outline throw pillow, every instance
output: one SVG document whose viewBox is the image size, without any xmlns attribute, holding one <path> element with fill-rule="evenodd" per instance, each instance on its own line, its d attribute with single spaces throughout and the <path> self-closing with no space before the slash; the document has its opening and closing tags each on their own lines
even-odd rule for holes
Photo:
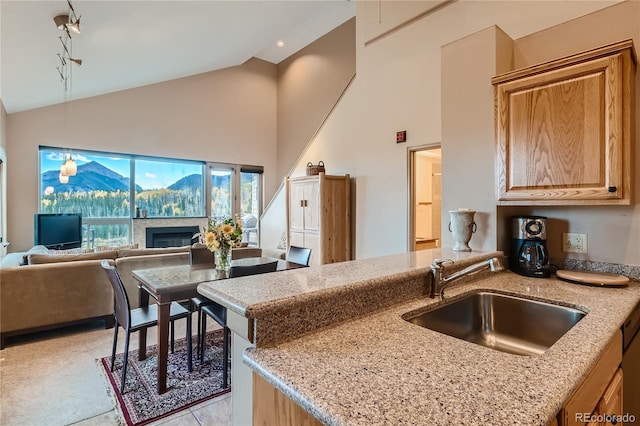
<svg viewBox="0 0 640 426">
<path fill-rule="evenodd" d="M 78 255 L 80 254 L 89 253 L 93 253 L 95 249 L 93 249 L 74 248 L 76 249 L 56 250 L 52 250 L 54 249 L 48 250 L 48 254 L 54 256 Z"/>
<path fill-rule="evenodd" d="M 188 253 L 191 246 L 184 246 L 180 247 L 155 248 L 133 249 L 126 249 L 118 250 L 118 258 L 134 256 L 150 255 L 157 254 L 182 253 Z"/>
<path fill-rule="evenodd" d="M 23 255 L 22 261 L 21 265 L 25 265 L 28 264 L 28 256 L 31 254 L 47 254 L 50 252 L 49 251 L 45 246 L 41 245 L 37 245 L 35 246 L 34 246 L 28 251 Z"/>
<path fill-rule="evenodd" d="M 56 263 L 87 260 L 95 260 L 110 259 L 115 260 L 117 256 L 118 251 L 104 251 L 104 252 L 61 255 L 55 255 L 33 254 L 29 255 L 29 265 L 37 264 Z"/>
<path fill-rule="evenodd" d="M 97 252 L 108 251 L 115 250 L 134 249 L 138 249 L 138 243 L 132 243 L 132 244 L 116 246 L 98 246 L 96 249 Z"/>
</svg>

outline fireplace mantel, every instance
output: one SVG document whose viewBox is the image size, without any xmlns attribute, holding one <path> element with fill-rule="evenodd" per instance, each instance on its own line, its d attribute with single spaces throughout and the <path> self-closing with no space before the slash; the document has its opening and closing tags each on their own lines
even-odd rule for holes
<svg viewBox="0 0 640 426">
<path fill-rule="evenodd" d="M 140 248 L 146 247 L 146 228 L 167 227 L 194 226 L 202 227 L 207 225 L 208 218 L 204 217 L 192 217 L 190 218 L 135 218 L 132 220 L 133 224 L 132 228 L 133 232 L 133 243 L 137 243 Z"/>
</svg>

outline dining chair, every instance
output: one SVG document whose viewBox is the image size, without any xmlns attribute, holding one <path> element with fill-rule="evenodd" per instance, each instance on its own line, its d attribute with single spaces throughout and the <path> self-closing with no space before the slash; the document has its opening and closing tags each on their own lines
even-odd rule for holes
<svg viewBox="0 0 640 426">
<path fill-rule="evenodd" d="M 230 342 L 230 330 L 227 326 L 227 309 L 223 306 L 213 301 L 209 301 L 212 303 L 201 306 L 200 310 L 204 315 L 201 316 L 201 323 L 198 325 L 201 332 L 198 336 L 199 360 L 203 363 L 204 357 L 207 315 L 216 321 L 223 329 L 223 388 L 227 388 L 228 380 L 229 346 Z M 229 278 L 239 277 L 259 274 L 271 272 L 275 272 L 279 261 L 274 261 L 268 263 L 246 266 L 232 266 L 229 273 Z"/>
<path fill-rule="evenodd" d="M 119 275 L 115 267 L 109 264 L 108 260 L 102 260 L 101 265 L 105 271 L 112 286 L 115 298 L 114 316 L 115 320 L 113 344 L 110 370 L 113 372 L 119 327 L 121 326 L 126 332 L 122 373 L 120 392 L 122 394 L 124 390 L 128 357 L 130 334 L 137 331 L 155 326 L 157 325 L 158 319 L 157 304 L 152 304 L 145 308 L 141 308 L 131 309 L 128 297 L 126 291 Z M 171 351 L 174 352 L 174 321 L 178 319 L 186 318 L 187 322 L 186 331 L 187 354 L 188 358 L 188 371 L 192 372 L 192 343 L 191 312 L 183 307 L 178 302 L 172 302 L 170 308 L 171 336 Z"/>
<path fill-rule="evenodd" d="M 311 253 L 311 249 L 302 247 L 294 246 L 290 246 L 286 256 L 287 261 L 309 266 L 309 262 Z"/>
<path fill-rule="evenodd" d="M 214 253 L 209 250 L 205 245 L 194 244 L 190 249 L 190 255 L 189 257 L 190 265 L 205 264 L 209 264 L 214 265 Z"/>
<path fill-rule="evenodd" d="M 211 268 L 215 267 L 214 255 L 204 244 L 194 244 L 190 249 L 190 266 L 198 265 L 202 266 L 210 264 Z M 201 308 L 206 305 L 209 305 L 215 302 L 203 296 L 195 296 L 190 299 L 188 308 L 192 312 L 197 312 L 197 334 L 198 338 L 197 341 L 199 346 L 201 331 Z M 197 353 L 200 352 L 198 347 Z"/>
<path fill-rule="evenodd" d="M 201 324 L 199 324 L 199 329 L 203 332 L 198 335 L 198 339 L 199 359 L 202 364 L 204 357 L 206 331 L 206 320 L 208 315 L 223 328 L 223 389 L 228 387 L 228 382 L 229 349 L 230 343 L 230 330 L 227 326 L 227 308 L 213 301 L 209 301 L 212 303 L 201 306 L 200 311 L 204 314 L 201 318 Z"/>
<path fill-rule="evenodd" d="M 277 271 L 278 261 L 276 260 L 271 262 L 254 265 L 240 266 L 239 265 L 231 267 L 229 273 L 229 278 L 232 278 L 259 274 L 273 272 Z"/>
</svg>

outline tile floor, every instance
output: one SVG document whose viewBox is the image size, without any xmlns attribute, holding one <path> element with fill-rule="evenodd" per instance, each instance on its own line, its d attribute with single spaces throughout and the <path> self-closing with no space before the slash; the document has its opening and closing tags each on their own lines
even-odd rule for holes
<svg viewBox="0 0 640 426">
<path fill-rule="evenodd" d="M 99 321 L 94 323 L 8 339 L 6 348 L 0 352 L 0 426 L 46 426 L 65 425 L 100 426 L 125 424 L 119 417 L 95 359 L 110 355 L 114 329 L 104 329 L 104 323 Z M 167 426 L 231 425 L 231 394 L 229 393 L 182 411 L 151 424 Z M 184 320 L 176 323 L 176 336 L 184 335 Z M 155 328 L 149 330 L 148 337 L 149 344 L 155 343 Z M 121 330 L 117 352 L 123 352 L 124 340 Z M 137 338 L 135 334 L 131 337 L 130 350 L 137 349 Z M 209 328 L 214 329 L 218 326 L 212 324 Z M 196 326 L 194 317 L 193 331 Z"/>
</svg>

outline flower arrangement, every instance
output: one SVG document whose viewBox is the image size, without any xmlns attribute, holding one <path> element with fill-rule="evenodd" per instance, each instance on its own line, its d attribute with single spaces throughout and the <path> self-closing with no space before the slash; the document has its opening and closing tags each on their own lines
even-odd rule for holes
<svg viewBox="0 0 640 426">
<path fill-rule="evenodd" d="M 201 227 L 201 232 L 197 234 L 199 241 L 215 254 L 216 269 L 228 270 L 230 266 L 231 248 L 240 246 L 242 241 L 242 222 L 236 214 L 235 218 L 228 218 L 218 221 L 212 218 L 206 226 Z"/>
<path fill-rule="evenodd" d="M 218 222 L 216 219 L 211 219 L 207 226 L 201 227 L 201 231 L 198 236 L 201 243 L 205 244 L 210 251 L 222 250 L 229 249 L 233 247 L 240 247 L 242 240 L 242 222 L 236 214 L 235 219 L 229 218 L 224 219 Z"/>
</svg>

